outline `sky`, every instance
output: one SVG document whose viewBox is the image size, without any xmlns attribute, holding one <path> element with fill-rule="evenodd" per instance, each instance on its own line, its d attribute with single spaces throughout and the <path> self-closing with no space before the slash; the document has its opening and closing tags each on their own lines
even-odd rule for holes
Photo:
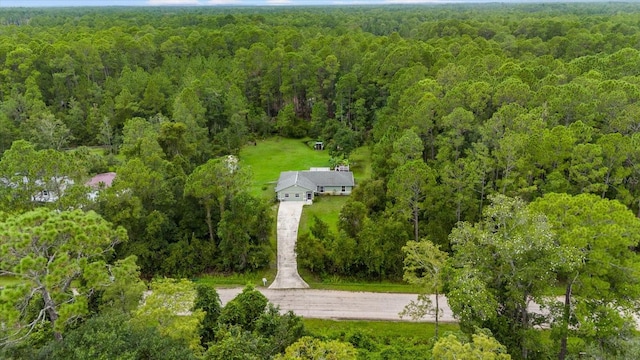
<svg viewBox="0 0 640 360">
<path fill-rule="evenodd" d="M 0 0 L 0 7 L 49 7 L 72 6 L 262 6 L 285 5 L 293 6 L 314 5 L 350 5 L 367 4 L 374 5 L 397 4 L 433 4 L 456 3 L 493 2 L 507 3 L 524 2 L 558 2 L 553 0 Z M 573 0 L 563 0 L 566 2 Z"/>
</svg>

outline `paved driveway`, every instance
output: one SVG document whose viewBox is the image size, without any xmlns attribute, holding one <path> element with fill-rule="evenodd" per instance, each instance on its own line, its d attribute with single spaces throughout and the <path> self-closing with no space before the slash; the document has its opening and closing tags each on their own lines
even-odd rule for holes
<svg viewBox="0 0 640 360">
<path fill-rule="evenodd" d="M 279 207 L 277 221 L 277 274 L 276 278 L 269 287 L 269 289 L 279 289 L 308 288 L 309 286 L 299 275 L 297 269 L 297 263 L 295 251 L 295 246 L 298 233 L 298 227 L 303 207 L 306 202 L 298 201 L 290 201 L 288 202 L 280 202 Z"/>
</svg>

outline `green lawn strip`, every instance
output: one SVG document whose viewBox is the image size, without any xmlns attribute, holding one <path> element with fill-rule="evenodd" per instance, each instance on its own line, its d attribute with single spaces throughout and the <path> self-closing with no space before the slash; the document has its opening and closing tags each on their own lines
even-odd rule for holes
<svg viewBox="0 0 640 360">
<path fill-rule="evenodd" d="M 313 319 L 304 318 L 304 322 L 307 332 L 314 336 L 332 338 L 340 338 L 346 334 L 359 331 L 369 335 L 378 340 L 378 342 L 383 342 L 387 339 L 402 338 L 415 339 L 421 342 L 429 342 L 435 335 L 435 323 L 422 322 L 386 321 L 365 321 Z M 448 332 L 458 332 L 459 328 L 458 324 L 452 323 L 439 323 L 439 334 L 444 334 Z"/>
<path fill-rule="evenodd" d="M 358 148 L 351 153 L 349 157 L 350 161 L 350 170 L 354 173 L 354 177 L 356 181 L 356 185 L 360 181 L 371 178 L 372 171 L 371 166 L 371 156 L 370 149 L 368 146 L 364 146 Z"/>
<path fill-rule="evenodd" d="M 305 279 L 311 288 L 315 289 L 336 290 L 343 291 L 366 292 L 398 293 L 417 293 L 420 291 L 417 287 L 410 285 L 401 283 L 381 282 L 373 282 L 369 283 L 363 282 L 326 282 L 308 281 Z"/>
<path fill-rule="evenodd" d="M 312 205 L 310 206 L 304 206 L 300 222 L 298 229 L 298 233 L 301 234 L 309 231 L 314 215 L 316 216 L 329 225 L 330 230 L 336 235 L 338 231 L 337 229 L 339 214 L 342 208 L 349 198 L 349 196 L 332 196 L 326 195 L 316 197 Z"/>
<path fill-rule="evenodd" d="M 262 278 L 267 278 L 270 283 L 275 278 L 276 272 L 275 268 L 254 272 L 241 274 L 240 273 L 226 274 L 205 274 L 193 279 L 196 283 L 200 283 L 210 285 L 217 287 L 243 287 L 249 284 L 256 286 L 262 286 Z"/>
<path fill-rule="evenodd" d="M 275 197 L 274 188 L 281 172 L 288 171 L 307 170 L 312 167 L 329 167 L 329 155 L 326 150 L 318 151 L 313 149 L 308 145 L 309 139 L 290 139 L 276 137 L 258 141 L 255 146 L 249 145 L 242 148 L 239 155 L 241 163 L 251 168 L 253 179 L 251 189 L 252 195 Z"/>
</svg>

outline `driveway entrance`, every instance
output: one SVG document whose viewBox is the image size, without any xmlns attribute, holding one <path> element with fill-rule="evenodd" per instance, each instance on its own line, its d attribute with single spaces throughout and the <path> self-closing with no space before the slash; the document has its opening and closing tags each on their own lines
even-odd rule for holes
<svg viewBox="0 0 640 360">
<path fill-rule="evenodd" d="M 269 289 L 280 289 L 309 288 L 309 286 L 299 275 L 297 269 L 297 262 L 295 248 L 298 232 L 298 227 L 303 207 L 306 202 L 290 201 L 292 202 L 280 202 L 279 206 L 277 222 L 277 277 L 269 287 Z"/>
</svg>

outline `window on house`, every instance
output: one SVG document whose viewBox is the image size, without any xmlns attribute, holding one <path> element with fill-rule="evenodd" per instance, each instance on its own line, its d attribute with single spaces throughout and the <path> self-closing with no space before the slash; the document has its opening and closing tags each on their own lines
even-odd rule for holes
<svg viewBox="0 0 640 360">
<path fill-rule="evenodd" d="M 342 187 L 341 191 L 344 192 L 346 191 L 346 186 L 342 186 Z"/>
<path fill-rule="evenodd" d="M 319 192 L 322 193 L 324 192 L 324 187 L 323 186 L 319 186 Z"/>
<path fill-rule="evenodd" d="M 289 196 L 289 194 L 287 193 L 285 193 L 285 198 L 288 198 Z"/>
<path fill-rule="evenodd" d="M 297 192 L 295 195 L 296 198 L 299 198 L 300 196 L 299 192 L 298 194 Z"/>
</svg>

